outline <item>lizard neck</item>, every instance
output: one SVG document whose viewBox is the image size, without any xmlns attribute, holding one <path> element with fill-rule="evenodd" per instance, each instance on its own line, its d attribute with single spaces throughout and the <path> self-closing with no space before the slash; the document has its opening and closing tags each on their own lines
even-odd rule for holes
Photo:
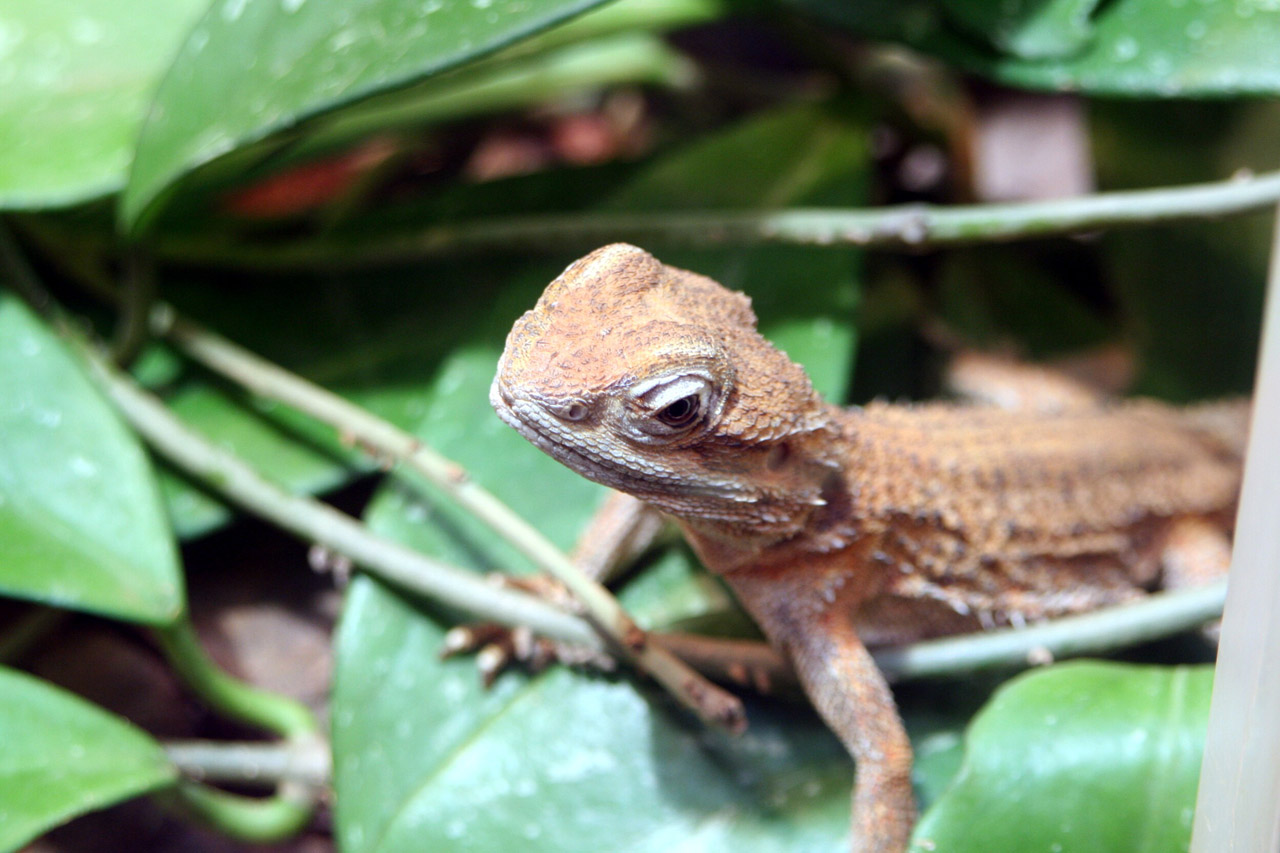
<svg viewBox="0 0 1280 853">
<path fill-rule="evenodd" d="M 841 409 L 831 406 L 806 428 L 774 441 L 745 446 L 707 448 L 706 459 L 714 467 L 717 458 L 737 481 L 750 484 L 750 492 L 710 499 L 680 495 L 635 492 L 638 496 L 675 516 L 707 566 L 722 572 L 766 549 L 785 544 L 806 550 L 827 551 L 843 546 L 849 531 L 850 505 L 846 468 L 849 456 Z"/>
</svg>

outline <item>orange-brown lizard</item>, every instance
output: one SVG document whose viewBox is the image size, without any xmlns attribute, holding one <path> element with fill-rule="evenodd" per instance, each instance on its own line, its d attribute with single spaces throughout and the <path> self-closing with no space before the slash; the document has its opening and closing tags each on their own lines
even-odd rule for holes
<svg viewBox="0 0 1280 853">
<path fill-rule="evenodd" d="M 511 330 L 490 396 L 497 413 L 538 447 L 586 477 L 642 499 L 675 518 L 706 567 L 723 576 L 775 645 L 789 654 L 808 696 L 857 761 L 852 823 L 855 850 L 889 853 L 905 850 L 914 817 L 910 746 L 888 687 L 865 647 L 1037 620 L 1131 600 L 1156 587 L 1198 582 L 1226 570 L 1247 419 L 1246 402 L 1179 409 L 1151 401 L 1006 410 L 991 406 L 877 404 L 845 411 L 820 399 L 803 370 L 759 335 L 748 298 L 694 273 L 665 266 L 637 247 L 615 243 L 572 263 Z"/>
</svg>

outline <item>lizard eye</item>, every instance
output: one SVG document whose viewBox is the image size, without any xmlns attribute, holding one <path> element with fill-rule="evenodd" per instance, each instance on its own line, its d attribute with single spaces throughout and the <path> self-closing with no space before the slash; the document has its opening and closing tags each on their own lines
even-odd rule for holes
<svg viewBox="0 0 1280 853">
<path fill-rule="evenodd" d="M 633 391 L 634 415 L 631 419 L 632 428 L 639 434 L 634 436 L 644 441 L 671 439 L 684 436 L 699 425 L 714 417 L 720 393 L 710 377 L 699 373 L 684 373 L 679 375 L 659 377 L 639 384 Z"/>
<path fill-rule="evenodd" d="M 697 419 L 701 411 L 701 398 L 694 393 L 676 400 L 659 411 L 656 416 L 660 421 L 672 428 L 682 428 L 687 426 Z"/>
</svg>

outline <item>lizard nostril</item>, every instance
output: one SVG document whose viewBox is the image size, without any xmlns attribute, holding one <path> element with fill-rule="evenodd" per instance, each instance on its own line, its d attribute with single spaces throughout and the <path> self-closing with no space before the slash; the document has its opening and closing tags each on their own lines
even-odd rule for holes
<svg viewBox="0 0 1280 853">
<path fill-rule="evenodd" d="M 560 405 L 547 405 L 546 408 L 554 415 L 564 420 L 575 422 L 584 420 L 589 414 L 589 407 L 580 401 L 574 401 L 569 403 Z"/>
</svg>

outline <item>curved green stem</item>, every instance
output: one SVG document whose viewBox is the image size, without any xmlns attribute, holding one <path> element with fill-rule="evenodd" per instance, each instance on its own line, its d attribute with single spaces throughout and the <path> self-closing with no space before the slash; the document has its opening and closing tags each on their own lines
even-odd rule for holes
<svg viewBox="0 0 1280 853">
<path fill-rule="evenodd" d="M 256 798 L 237 795 L 188 780 L 181 780 L 168 794 L 166 802 L 212 825 L 220 831 L 241 840 L 257 843 L 269 843 L 293 836 L 307 825 L 314 811 L 315 795 L 304 786 L 293 783 L 282 783 L 277 794 L 268 798 Z"/>
<path fill-rule="evenodd" d="M 120 291 L 120 309 L 111 349 L 111 357 L 118 365 L 125 366 L 133 362 L 147 341 L 149 334 L 148 319 L 156 297 L 156 282 L 149 259 L 136 252 L 126 257 L 126 274 L 122 277 L 123 285 Z"/>
<path fill-rule="evenodd" d="M 289 698 L 255 688 L 229 676 L 210 659 L 201 644 L 188 617 L 184 616 L 170 625 L 154 629 L 154 633 L 165 656 L 192 690 L 217 710 L 244 722 L 261 727 L 287 738 L 313 737 L 319 729 L 315 718 L 305 706 Z"/>
<path fill-rule="evenodd" d="M 189 617 L 185 615 L 171 625 L 154 629 L 154 634 L 167 659 L 193 691 L 216 709 L 229 716 L 279 734 L 294 744 L 308 747 L 320 738 L 317 722 L 308 709 L 292 699 L 257 689 L 229 676 L 211 660 L 200 643 Z M 181 779 L 169 795 L 177 806 L 236 838 L 256 842 L 274 841 L 294 835 L 305 826 L 313 814 L 318 799 L 317 786 L 290 779 L 281 779 L 269 797 L 245 797 L 210 787 L 190 779 Z"/>
</svg>

